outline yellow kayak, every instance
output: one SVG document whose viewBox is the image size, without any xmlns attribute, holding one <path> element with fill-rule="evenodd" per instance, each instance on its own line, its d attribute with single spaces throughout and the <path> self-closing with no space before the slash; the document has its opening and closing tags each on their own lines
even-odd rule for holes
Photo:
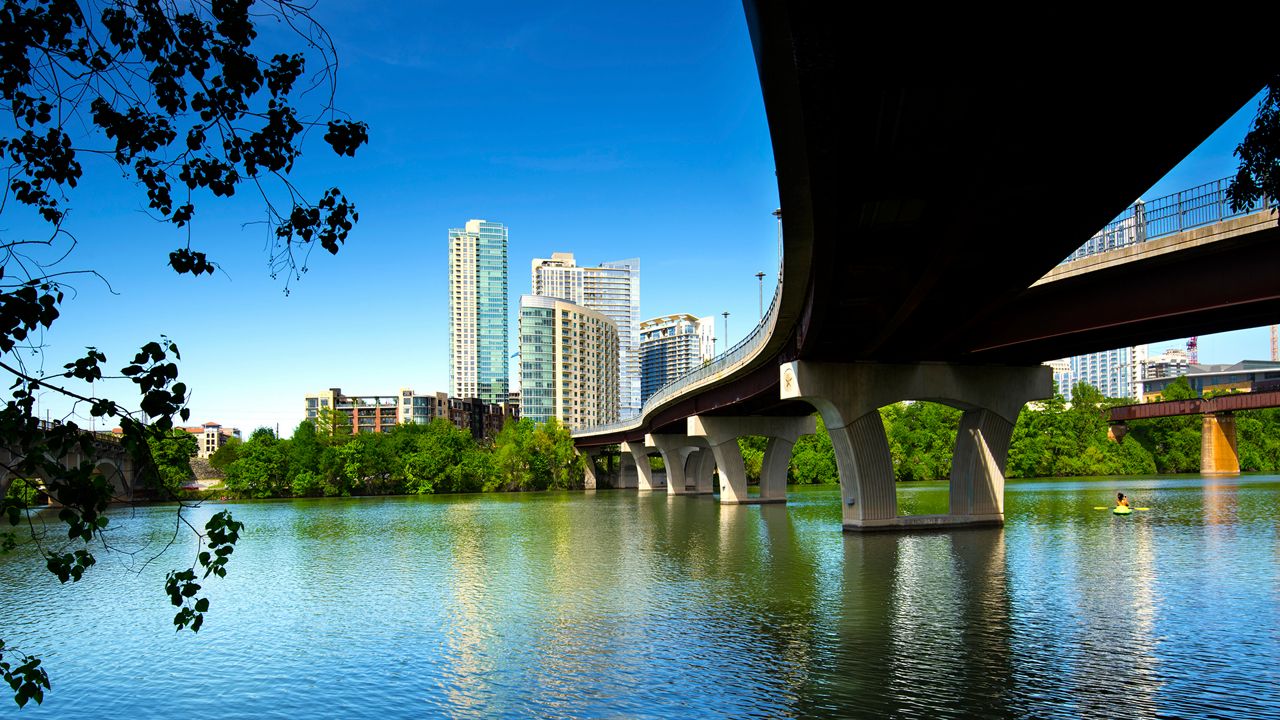
<svg viewBox="0 0 1280 720">
<path fill-rule="evenodd" d="M 1127 506 L 1117 506 L 1111 511 L 1117 515 L 1128 515 L 1132 513 L 1133 509 Z"/>
</svg>

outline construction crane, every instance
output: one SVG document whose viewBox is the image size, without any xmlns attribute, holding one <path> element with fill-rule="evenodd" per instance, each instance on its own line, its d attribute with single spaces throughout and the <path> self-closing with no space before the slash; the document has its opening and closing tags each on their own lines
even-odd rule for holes
<svg viewBox="0 0 1280 720">
<path fill-rule="evenodd" d="M 1188 362 L 1190 364 L 1198 364 L 1198 336 L 1192 336 L 1187 342 L 1186 346 L 1187 350 Z"/>
<path fill-rule="evenodd" d="M 1270 325 L 1270 337 L 1271 359 L 1274 362 L 1280 362 L 1280 336 L 1280 325 Z"/>
</svg>

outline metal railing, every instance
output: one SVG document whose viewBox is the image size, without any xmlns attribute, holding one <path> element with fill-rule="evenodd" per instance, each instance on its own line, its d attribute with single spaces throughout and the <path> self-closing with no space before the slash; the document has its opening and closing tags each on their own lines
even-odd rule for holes
<svg viewBox="0 0 1280 720">
<path fill-rule="evenodd" d="M 583 429 L 572 433 L 576 436 L 600 434 L 637 426 L 643 423 L 644 417 L 664 402 L 688 388 L 729 369 L 751 358 L 769 336 L 777 318 L 783 284 L 780 277 L 768 310 L 752 331 L 739 342 L 707 363 L 667 383 L 646 400 L 637 416 L 629 419 Z"/>
<path fill-rule="evenodd" d="M 1140 199 L 1061 262 L 1066 263 L 1111 250 L 1140 243 L 1274 207 L 1274 200 L 1263 198 L 1238 211 L 1232 210 L 1226 191 L 1233 178 L 1227 177 L 1145 202 Z"/>
</svg>

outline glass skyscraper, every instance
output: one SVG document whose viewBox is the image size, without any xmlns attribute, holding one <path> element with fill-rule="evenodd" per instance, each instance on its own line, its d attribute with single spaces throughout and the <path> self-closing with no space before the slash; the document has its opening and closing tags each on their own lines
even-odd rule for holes
<svg viewBox="0 0 1280 720">
<path fill-rule="evenodd" d="M 507 269 L 508 231 L 503 224 L 474 219 L 467 221 L 465 229 L 449 229 L 450 347 L 450 385 L 452 397 L 479 398 L 485 403 L 500 404 L 508 401 L 508 273 Z"/>
</svg>

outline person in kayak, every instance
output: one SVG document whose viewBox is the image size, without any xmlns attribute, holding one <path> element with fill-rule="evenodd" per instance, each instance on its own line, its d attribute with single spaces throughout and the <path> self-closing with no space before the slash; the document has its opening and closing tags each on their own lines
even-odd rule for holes
<svg viewBox="0 0 1280 720">
<path fill-rule="evenodd" d="M 1116 503 L 1118 507 L 1129 507 L 1130 503 L 1127 497 L 1121 492 L 1117 492 L 1117 499 Z"/>
</svg>

